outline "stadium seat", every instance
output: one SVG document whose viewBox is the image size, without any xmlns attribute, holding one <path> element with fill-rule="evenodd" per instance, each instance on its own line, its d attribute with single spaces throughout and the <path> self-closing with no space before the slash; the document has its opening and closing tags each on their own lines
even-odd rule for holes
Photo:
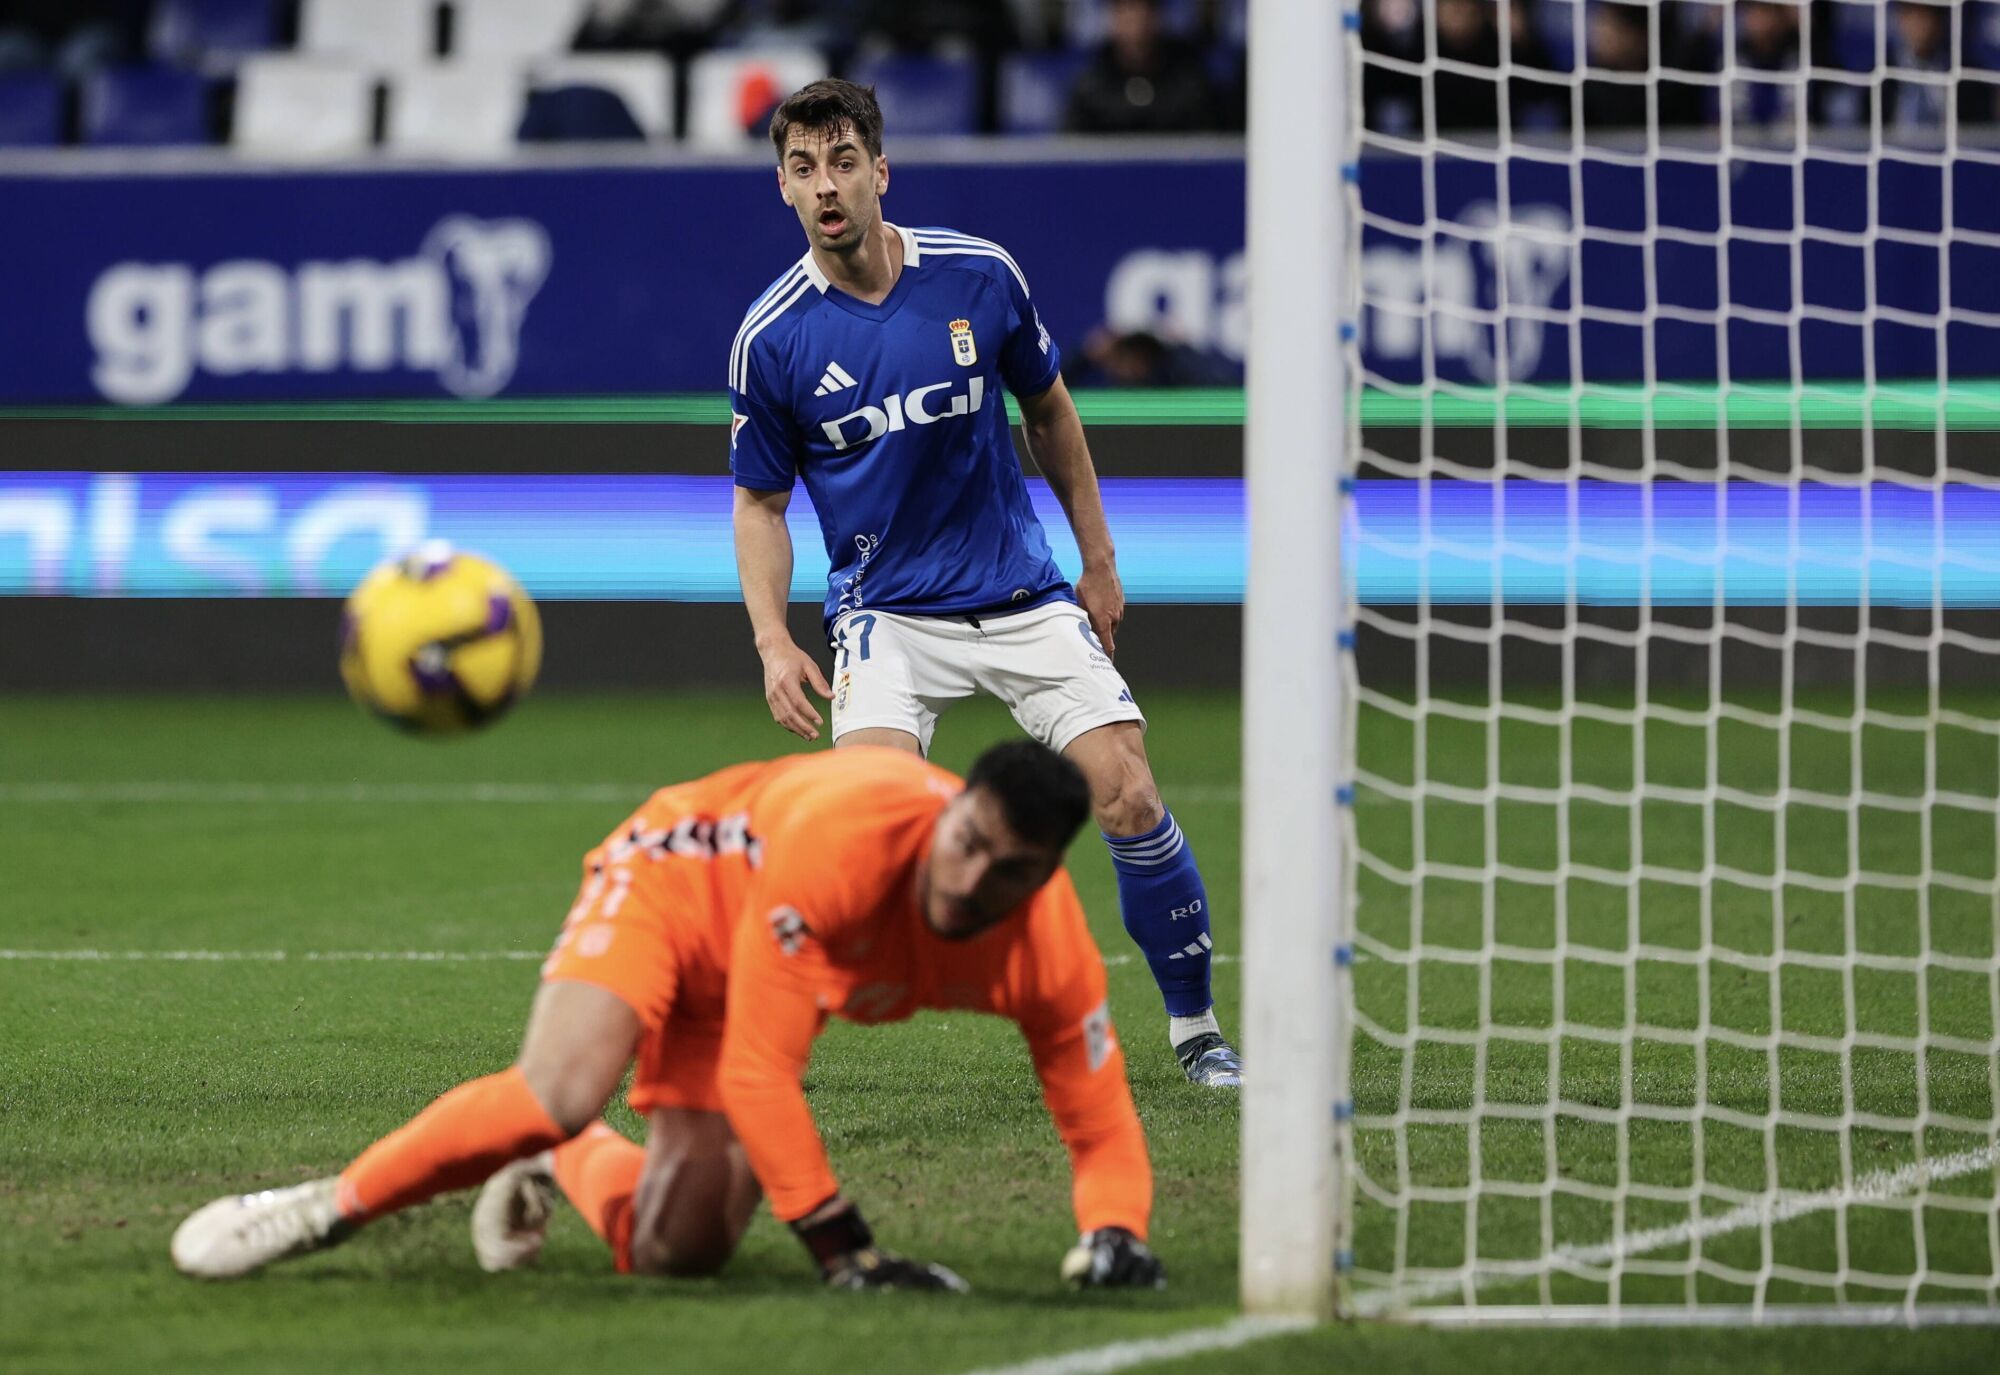
<svg viewBox="0 0 2000 1375">
<path fill-rule="evenodd" d="M 1969 6 L 1961 21 L 1963 34 L 1964 65 L 1984 71 L 2000 70 L 2000 5 L 1988 1 Z"/>
<path fill-rule="evenodd" d="M 1881 12 L 1842 4 L 1834 12 L 1832 51 L 1836 64 L 1846 70 L 1860 72 L 1874 71 L 1876 66 L 1876 27 L 1882 16 Z"/>
<path fill-rule="evenodd" d="M 1579 18 L 1587 25 L 1587 13 L 1579 16 L 1578 11 L 1584 8 L 1583 0 L 1544 0 L 1531 15 L 1537 35 L 1541 40 L 1556 70 L 1566 72 L 1575 70 L 1577 53 L 1576 37 Z"/>
<path fill-rule="evenodd" d="M 567 51 L 588 10 L 588 0 L 452 0 L 451 57 L 476 60 L 530 59 Z"/>
<path fill-rule="evenodd" d="M 201 75 L 168 67 L 139 66 L 107 69 L 91 76 L 82 84 L 81 142 L 101 146 L 157 146 L 202 145 L 211 142 L 211 83 Z"/>
<path fill-rule="evenodd" d="M 980 88 L 977 65 L 968 57 L 890 56 L 856 61 L 848 76 L 858 84 L 874 86 L 886 127 L 901 136 L 972 134 L 978 129 Z"/>
<path fill-rule="evenodd" d="M 0 147 L 47 147 L 60 145 L 63 140 L 63 87 L 59 77 L 43 72 L 0 74 Z"/>
<path fill-rule="evenodd" d="M 519 66 L 511 62 L 480 63 L 464 60 L 396 72 L 388 80 L 388 103 L 384 147 L 401 154 L 453 158 L 501 158 L 512 150 L 525 106 L 525 86 Z"/>
<path fill-rule="evenodd" d="M 1079 50 L 1013 54 L 1003 59 L 999 69 L 998 118 L 1001 132 L 1020 135 L 1038 135 L 1058 132 L 1064 125 L 1070 89 L 1090 57 Z"/>
<path fill-rule="evenodd" d="M 568 143 L 644 142 L 646 137 L 624 100 L 616 92 L 597 85 L 561 85 L 530 90 L 517 136 L 519 144 Z"/>
<path fill-rule="evenodd" d="M 555 91 L 563 88 L 592 87 L 616 93 L 645 138 L 670 141 L 674 132 L 674 74 L 672 64 L 659 54 L 634 52 L 572 54 L 541 60 L 531 67 L 531 86 L 538 91 Z"/>
<path fill-rule="evenodd" d="M 1211 39 L 1216 45 L 1239 51 L 1247 50 L 1250 0 L 1206 0 L 1209 15 L 1206 35 L 1200 30 L 1200 10 L 1195 11 L 1193 37 Z"/>
<path fill-rule="evenodd" d="M 354 156 L 366 152 L 373 142 L 375 75 L 358 67 L 283 54 L 248 59 L 239 67 L 232 142 L 237 151 L 262 157 L 302 160 Z"/>
<path fill-rule="evenodd" d="M 156 0 L 148 33 L 148 48 L 155 59 L 189 66 L 226 67 L 245 55 L 277 48 L 280 35 L 275 0 Z"/>
<path fill-rule="evenodd" d="M 1203 52 L 1203 64 L 1210 80 L 1217 87 L 1218 93 L 1236 90 L 1247 77 L 1247 51 L 1218 42 Z"/>
<path fill-rule="evenodd" d="M 713 150 L 740 150 L 763 140 L 771 113 L 788 93 L 829 74 L 828 60 L 820 51 L 808 48 L 717 50 L 698 55 L 689 65 L 688 141 L 697 147 Z"/>
<path fill-rule="evenodd" d="M 433 0 L 301 0 L 298 31 L 298 49 L 304 54 L 370 63 L 381 69 L 428 63 L 435 55 L 437 39 L 437 6 Z"/>
</svg>

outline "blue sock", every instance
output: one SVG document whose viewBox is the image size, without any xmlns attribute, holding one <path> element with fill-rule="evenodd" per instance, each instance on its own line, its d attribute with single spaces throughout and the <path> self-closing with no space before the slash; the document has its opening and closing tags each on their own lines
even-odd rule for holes
<svg viewBox="0 0 2000 1375">
<path fill-rule="evenodd" d="M 1141 836 L 1105 838 L 1116 872 L 1124 926 L 1150 966 L 1170 1017 L 1191 1017 L 1206 1011 L 1213 1003 L 1211 984 L 1212 945 L 1205 888 L 1191 850 L 1170 811 L 1155 828 Z"/>
</svg>

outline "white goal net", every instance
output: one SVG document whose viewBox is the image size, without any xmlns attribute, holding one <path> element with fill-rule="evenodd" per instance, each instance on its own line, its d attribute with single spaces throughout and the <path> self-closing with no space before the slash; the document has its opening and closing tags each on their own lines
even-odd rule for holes
<svg viewBox="0 0 2000 1375">
<path fill-rule="evenodd" d="M 1470 1321 L 2000 1321 L 2000 444 L 2000 149 L 1988 7 L 1956 4 L 1610 4 L 1379 0 L 1343 31 L 1347 140 L 1345 397 L 1340 830 L 1346 839 L 1336 1153 L 1340 1307 L 1351 1314 Z"/>
</svg>

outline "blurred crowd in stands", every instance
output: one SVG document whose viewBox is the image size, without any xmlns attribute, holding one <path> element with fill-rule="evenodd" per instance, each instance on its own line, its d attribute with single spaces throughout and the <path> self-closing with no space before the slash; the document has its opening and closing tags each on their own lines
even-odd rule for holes
<svg viewBox="0 0 2000 1375">
<path fill-rule="evenodd" d="M 2000 8 L 1990 4 L 1934 0 L 1696 0 L 1641 3 L 1612 0 L 1514 0 L 1503 15 L 1491 0 L 1366 0 L 1363 10 L 1365 120 L 1370 130 L 1394 137 L 1423 137 L 1427 126 L 1442 132 L 1495 131 L 1504 117 L 1512 134 L 1580 129 L 1586 133 L 1718 125 L 1727 114 L 1733 128 L 1782 130 L 1803 116 L 1813 126 L 1871 129 L 1878 100 L 1884 133 L 1942 131 L 1951 111 L 1964 124 L 1993 120 L 2000 53 Z M 1505 84 L 1482 71 L 1503 67 L 1509 72 Z"/>
<path fill-rule="evenodd" d="M 791 89 L 824 74 L 841 74 L 876 86 L 895 135 L 1230 132 L 1242 130 L 1247 0 L 0 0 L 0 147 L 70 144 L 127 146 L 227 142 L 266 154 L 353 152 L 356 107 L 370 123 L 360 144 L 436 153 L 496 151 L 491 133 L 502 105 L 514 114 L 508 139 L 675 139 L 720 149 L 759 141 L 769 110 Z M 447 108 L 456 101 L 473 127 L 454 148 L 448 131 L 410 138 L 400 106 Z M 271 120 L 259 108 L 242 138 L 237 106 L 274 100 L 292 109 Z M 337 138 L 291 137 L 294 122 L 343 126 Z"/>
<path fill-rule="evenodd" d="M 0 146 L 229 144 L 264 156 L 343 156 L 377 147 L 438 156 L 501 155 L 520 141 L 677 139 L 715 150 L 753 146 L 772 107 L 790 89 L 832 72 L 876 86 L 893 135 L 1230 132 L 1243 129 L 1248 0 L 0 0 Z M 1994 118 L 2000 18 L 1993 3 L 1893 0 L 1360 0 L 1365 125 L 1386 140 L 1508 131 L 1517 136 L 1732 124 L 1781 128 L 1803 115 L 1815 125 L 1919 132 Z"/>
</svg>

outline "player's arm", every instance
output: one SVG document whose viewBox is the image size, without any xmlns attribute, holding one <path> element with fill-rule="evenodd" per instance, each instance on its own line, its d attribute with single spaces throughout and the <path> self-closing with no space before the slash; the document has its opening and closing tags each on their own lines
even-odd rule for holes
<svg viewBox="0 0 2000 1375">
<path fill-rule="evenodd" d="M 790 488 L 778 491 L 736 486 L 733 516 L 735 553 L 742 593 L 763 667 L 766 698 L 775 722 L 805 739 L 816 740 L 822 719 L 801 686 L 808 683 L 824 698 L 832 692 L 817 662 L 793 640 L 785 619 L 793 568 L 793 546 L 785 515 L 791 496 Z"/>
<path fill-rule="evenodd" d="M 793 641 L 785 620 L 793 568 L 793 544 L 785 517 L 801 459 L 800 441 L 787 411 L 775 398 L 783 395 L 764 376 L 770 363 L 755 346 L 748 347 L 730 381 L 732 416 L 730 465 L 735 485 L 733 532 L 740 585 L 763 668 L 765 694 L 775 722 L 806 740 L 816 739 L 822 719 L 801 686 L 808 683 L 824 697 L 831 697 L 831 689 L 814 658 Z"/>
<path fill-rule="evenodd" d="M 1124 596 L 1096 474 L 1076 408 L 1061 375 L 1061 355 L 1041 321 L 1019 269 L 1008 259 L 1005 271 L 995 267 L 992 281 L 1006 299 L 1010 327 L 998 360 L 1001 377 L 1020 405 L 1024 439 L 1030 456 L 1059 500 L 1082 555 L 1083 570 L 1075 585 L 1078 598 L 1107 656 L 1115 653 L 1115 635 L 1124 615 Z"/>
<path fill-rule="evenodd" d="M 1027 979 L 1015 1016 L 1027 1040 L 1046 1104 L 1072 1162 L 1072 1201 L 1080 1238 L 1062 1262 L 1063 1278 L 1080 1286 L 1161 1286 L 1165 1280 L 1164 1268 L 1147 1246 L 1153 1190 L 1152 1173 L 1144 1133 L 1130 1091 L 1123 1053 L 1109 1015 L 1107 982 L 1102 958 L 1090 936 L 1073 889 L 1062 875 L 1035 899 L 1054 911 L 1038 915 L 1033 977 Z"/>
<path fill-rule="evenodd" d="M 820 1002 L 827 959 L 800 906 L 764 898 L 738 925 L 733 945 L 719 1083 L 726 1113 L 777 1218 L 789 1224 L 813 1256 L 826 1283 L 839 1288 L 902 1288 L 965 1292 L 965 1282 L 946 1267 L 903 1259 L 879 1248 L 857 1208 L 842 1195 L 801 1086 L 812 1044 L 826 1019 Z"/>
<path fill-rule="evenodd" d="M 1111 1027 L 1107 1002 L 1100 1001 L 1083 1017 L 1063 1026 L 1028 1032 L 1031 1052 L 1048 1108 L 1071 1159 L 1073 1204 L 1080 1240 L 1063 1261 L 1062 1276 L 1071 1283 L 1088 1286 L 1163 1285 L 1164 1269 L 1146 1246 L 1152 1198 L 1152 1174 L 1144 1134 L 1128 1086 L 1124 1058 Z"/>
<path fill-rule="evenodd" d="M 1036 394 L 1019 396 L 1023 434 L 1030 456 L 1062 506 L 1083 558 L 1083 572 L 1076 585 L 1077 595 L 1107 655 L 1115 655 L 1115 635 L 1124 615 L 1124 597 L 1099 485 L 1078 412 L 1066 386 L 1059 374 L 1050 386 Z"/>
</svg>

